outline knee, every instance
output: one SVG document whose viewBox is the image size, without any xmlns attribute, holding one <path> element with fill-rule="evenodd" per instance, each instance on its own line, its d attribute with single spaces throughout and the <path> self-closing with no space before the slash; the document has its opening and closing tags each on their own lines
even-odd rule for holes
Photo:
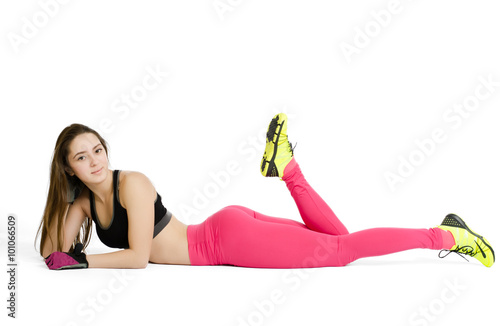
<svg viewBox="0 0 500 326">
<path fill-rule="evenodd" d="M 352 248 L 346 240 L 348 237 L 348 235 L 342 235 L 337 237 L 338 241 L 338 250 L 337 252 L 338 266 L 345 266 L 351 263 L 356 260 L 357 260 L 357 251 Z"/>
</svg>

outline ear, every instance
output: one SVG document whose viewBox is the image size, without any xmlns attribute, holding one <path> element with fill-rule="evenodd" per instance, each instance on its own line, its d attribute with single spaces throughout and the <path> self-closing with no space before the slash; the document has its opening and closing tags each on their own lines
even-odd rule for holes
<svg viewBox="0 0 500 326">
<path fill-rule="evenodd" d="M 65 167 L 65 168 L 66 174 L 67 172 L 70 176 L 74 176 L 75 175 L 72 169 L 68 167 Z"/>
</svg>

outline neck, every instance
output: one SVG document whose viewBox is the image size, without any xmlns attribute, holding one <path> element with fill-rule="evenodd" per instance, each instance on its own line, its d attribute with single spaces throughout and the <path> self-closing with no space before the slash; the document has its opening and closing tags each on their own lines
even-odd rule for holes
<svg viewBox="0 0 500 326">
<path fill-rule="evenodd" d="M 105 202 L 109 200 L 112 196 L 113 192 L 113 171 L 108 169 L 107 172 L 106 177 L 102 182 L 98 183 L 90 184 L 85 184 L 94 195 L 95 200 L 97 200 L 101 202 Z"/>
</svg>

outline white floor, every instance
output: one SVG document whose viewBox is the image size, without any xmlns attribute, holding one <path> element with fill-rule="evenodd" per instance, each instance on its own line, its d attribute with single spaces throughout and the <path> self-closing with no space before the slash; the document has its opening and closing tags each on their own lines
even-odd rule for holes
<svg viewBox="0 0 500 326">
<path fill-rule="evenodd" d="M 95 269 L 67 271 L 50 271 L 30 248 L 31 244 L 23 243 L 20 247 L 21 256 L 18 268 L 18 318 L 15 322 L 2 316 L 11 325 L 114 325 L 122 323 L 128 325 L 151 324 L 156 323 L 186 325 L 331 325 L 335 324 L 348 325 L 372 324 L 379 325 L 462 325 L 470 323 L 492 325 L 499 300 L 500 282 L 496 271 L 484 267 L 475 260 L 469 263 L 457 256 L 439 260 L 435 251 L 417 250 L 376 258 L 364 259 L 342 268 L 300 269 L 287 270 L 253 269 L 221 266 L 207 267 L 149 265 L 145 270 L 115 270 Z"/>
</svg>

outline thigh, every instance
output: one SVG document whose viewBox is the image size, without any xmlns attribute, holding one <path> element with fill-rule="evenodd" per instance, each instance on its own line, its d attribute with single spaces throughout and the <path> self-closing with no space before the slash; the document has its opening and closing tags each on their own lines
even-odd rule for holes
<svg viewBox="0 0 500 326">
<path fill-rule="evenodd" d="M 340 266 L 336 252 L 338 248 L 338 237 L 313 231 L 306 228 L 280 223 L 275 223 L 257 219 L 237 208 L 228 207 L 215 214 L 212 218 L 217 231 L 217 250 L 221 264 L 260 268 L 294 268 L 328 266 Z"/>
<path fill-rule="evenodd" d="M 282 224 L 308 229 L 306 225 L 297 221 L 291 219 L 276 217 L 272 217 L 258 212 L 250 209 L 246 207 L 237 205 L 232 205 L 225 208 L 229 208 L 241 211 L 249 216 L 261 221 L 265 221 L 266 222 Z"/>
</svg>

